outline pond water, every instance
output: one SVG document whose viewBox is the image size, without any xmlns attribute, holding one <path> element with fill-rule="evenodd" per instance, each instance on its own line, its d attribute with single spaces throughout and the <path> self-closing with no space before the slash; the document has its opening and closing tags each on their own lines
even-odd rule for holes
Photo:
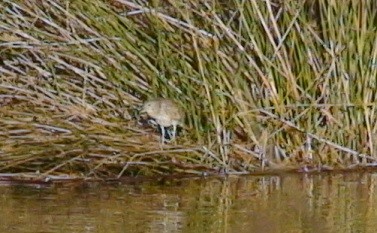
<svg viewBox="0 0 377 233">
<path fill-rule="evenodd" d="M 56 184 L 44 187 L 21 185 L 0 185 L 0 223 L 0 232 L 171 232 L 341 232 L 374 232 L 377 227 L 377 196 L 375 192 L 377 183 L 376 174 L 370 173 L 323 173 L 321 174 L 283 174 L 268 176 L 251 176 L 204 178 L 176 179 L 160 181 L 102 183 L 76 183 Z"/>
</svg>

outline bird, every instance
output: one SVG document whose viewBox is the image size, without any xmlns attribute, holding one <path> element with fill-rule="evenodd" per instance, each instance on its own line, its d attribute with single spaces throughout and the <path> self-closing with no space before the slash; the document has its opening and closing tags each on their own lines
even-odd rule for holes
<svg viewBox="0 0 377 233">
<path fill-rule="evenodd" d="M 177 125 L 183 126 L 184 113 L 177 103 L 170 99 L 164 98 L 158 98 L 152 100 L 146 101 L 142 106 L 140 113 L 147 113 L 148 117 L 154 120 L 159 126 L 161 130 L 161 140 L 163 145 L 165 141 L 166 128 L 173 126 L 173 131 L 171 137 L 174 141 L 177 133 Z"/>
</svg>

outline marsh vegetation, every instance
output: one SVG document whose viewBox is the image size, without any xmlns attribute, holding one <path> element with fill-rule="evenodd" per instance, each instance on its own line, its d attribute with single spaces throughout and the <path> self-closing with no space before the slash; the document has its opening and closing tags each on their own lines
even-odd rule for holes
<svg viewBox="0 0 377 233">
<path fill-rule="evenodd" d="M 280 169 L 297 170 L 349 169 L 357 167 L 375 167 L 377 158 L 376 151 L 377 45 L 376 41 L 377 3 L 371 0 L 363 1 L 350 0 L 338 1 L 325 0 L 287 1 L 143 1 L 109 0 L 55 1 L 18 1 L 0 0 L 0 173 L 61 177 L 110 178 L 135 175 L 225 173 L 239 174 Z M 145 101 L 158 97 L 174 99 L 185 112 L 184 128 L 173 144 L 160 145 L 160 136 L 156 130 L 139 124 L 136 109 Z"/>
</svg>

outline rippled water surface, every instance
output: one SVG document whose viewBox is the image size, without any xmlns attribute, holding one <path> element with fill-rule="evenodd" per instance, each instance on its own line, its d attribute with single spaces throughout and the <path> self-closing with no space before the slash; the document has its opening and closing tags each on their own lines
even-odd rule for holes
<svg viewBox="0 0 377 233">
<path fill-rule="evenodd" d="M 102 183 L 83 183 L 57 184 L 46 187 L 39 187 L 20 185 L 0 185 L 0 206 L 0 232 L 170 232 L 340 232 L 375 232 L 377 225 L 377 197 L 375 190 L 377 183 L 376 174 L 370 173 L 321 174 L 313 175 L 303 174 L 291 175 L 226 177 L 216 178 L 169 180 L 164 182 Z"/>
</svg>

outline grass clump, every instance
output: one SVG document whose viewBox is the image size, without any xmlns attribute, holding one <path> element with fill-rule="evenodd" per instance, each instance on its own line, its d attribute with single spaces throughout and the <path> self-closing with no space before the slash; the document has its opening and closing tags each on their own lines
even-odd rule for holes
<svg viewBox="0 0 377 233">
<path fill-rule="evenodd" d="M 377 54 L 375 2 L 350 0 L 340 2 L 321 0 L 293 1 L 235 1 L 225 4 L 220 1 L 193 1 L 189 2 L 157 1 L 150 2 L 118 0 L 106 1 L 13 1 L 3 0 L 1 4 L 0 39 L 0 115 L 0 172 L 17 173 L 24 172 L 48 175 L 70 175 L 76 177 L 120 177 L 126 175 L 141 175 L 189 173 L 200 174 L 204 172 L 247 173 L 275 169 L 330 169 L 374 166 L 376 158 L 376 58 Z M 164 97 L 176 100 L 187 113 L 186 126 L 177 142 L 161 147 L 157 137 L 136 122 L 136 109 L 143 101 L 156 97 Z"/>
</svg>

